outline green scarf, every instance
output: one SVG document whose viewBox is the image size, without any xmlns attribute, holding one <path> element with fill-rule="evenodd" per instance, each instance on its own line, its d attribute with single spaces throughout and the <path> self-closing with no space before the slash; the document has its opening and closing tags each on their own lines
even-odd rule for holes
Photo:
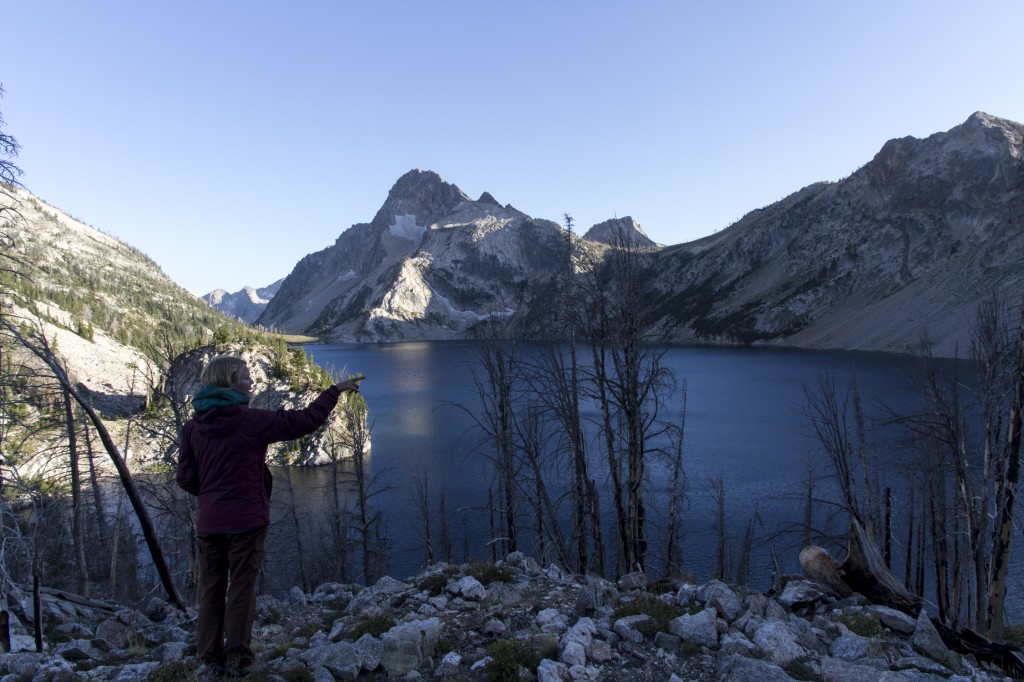
<svg viewBox="0 0 1024 682">
<path fill-rule="evenodd" d="M 205 412 L 217 407 L 248 404 L 250 397 L 234 389 L 211 385 L 204 385 L 192 399 L 193 408 L 197 414 Z"/>
</svg>

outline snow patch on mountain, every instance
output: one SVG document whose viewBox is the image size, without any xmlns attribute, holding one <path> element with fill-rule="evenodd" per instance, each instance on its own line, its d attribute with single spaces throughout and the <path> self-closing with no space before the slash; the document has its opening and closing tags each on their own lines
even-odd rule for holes
<svg viewBox="0 0 1024 682">
<path fill-rule="evenodd" d="M 403 214 L 394 216 L 394 221 L 389 228 L 389 232 L 394 236 L 418 243 L 422 240 L 423 235 L 427 228 L 417 224 L 415 215 L 409 214 Z"/>
</svg>

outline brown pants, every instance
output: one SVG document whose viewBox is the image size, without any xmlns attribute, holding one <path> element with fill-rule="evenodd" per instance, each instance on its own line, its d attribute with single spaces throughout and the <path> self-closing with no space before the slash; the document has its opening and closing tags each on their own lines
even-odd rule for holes
<svg viewBox="0 0 1024 682">
<path fill-rule="evenodd" d="M 251 631 L 256 611 L 255 583 L 262 564 L 267 527 L 237 533 L 198 534 L 200 579 L 197 636 L 197 654 L 200 661 L 207 663 L 220 663 L 226 661 L 242 666 L 249 665 L 255 659 L 251 647 Z"/>
</svg>

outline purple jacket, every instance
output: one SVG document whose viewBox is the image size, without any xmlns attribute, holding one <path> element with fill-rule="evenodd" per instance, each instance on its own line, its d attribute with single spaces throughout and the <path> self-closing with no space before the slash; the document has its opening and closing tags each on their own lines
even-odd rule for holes
<svg viewBox="0 0 1024 682">
<path fill-rule="evenodd" d="M 243 531 L 269 526 L 269 501 L 272 484 L 270 472 L 265 463 L 268 444 L 296 439 L 311 433 L 324 424 L 340 398 L 340 391 L 333 385 L 303 410 L 276 410 L 251 409 L 248 405 L 217 407 L 197 415 L 185 424 L 179 437 L 179 461 L 177 471 L 177 483 L 182 489 L 198 497 L 197 533 L 222 533 Z"/>
</svg>

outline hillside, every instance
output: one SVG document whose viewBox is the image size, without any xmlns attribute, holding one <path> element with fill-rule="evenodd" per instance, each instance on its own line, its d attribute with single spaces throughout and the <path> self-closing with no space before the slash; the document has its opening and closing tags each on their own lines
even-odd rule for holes
<svg viewBox="0 0 1024 682">
<path fill-rule="evenodd" d="M 968 347 L 968 324 L 980 299 L 999 292 L 1012 305 L 1019 304 L 1024 281 L 1024 126 L 977 112 L 957 128 L 922 139 L 905 138 L 888 142 L 872 160 L 843 181 L 811 185 L 765 208 L 753 211 L 725 231 L 694 243 L 667 248 L 655 256 L 652 312 L 677 340 L 744 342 L 769 341 L 802 347 L 902 351 L 916 347 L 924 335 L 935 343 L 935 352 L 948 356 Z"/>
<path fill-rule="evenodd" d="M 18 217 L 5 222 L 1 228 L 10 244 L 3 254 L 12 271 L 10 279 L 12 313 L 33 324 L 37 318 L 67 361 L 73 378 L 88 387 L 101 409 L 109 406 L 117 414 L 141 406 L 155 376 L 154 364 L 166 351 L 166 346 L 180 347 L 210 343 L 217 329 L 226 329 L 238 324 L 201 301 L 170 280 L 152 259 L 130 246 L 78 220 L 20 188 L 14 192 Z"/>
</svg>

